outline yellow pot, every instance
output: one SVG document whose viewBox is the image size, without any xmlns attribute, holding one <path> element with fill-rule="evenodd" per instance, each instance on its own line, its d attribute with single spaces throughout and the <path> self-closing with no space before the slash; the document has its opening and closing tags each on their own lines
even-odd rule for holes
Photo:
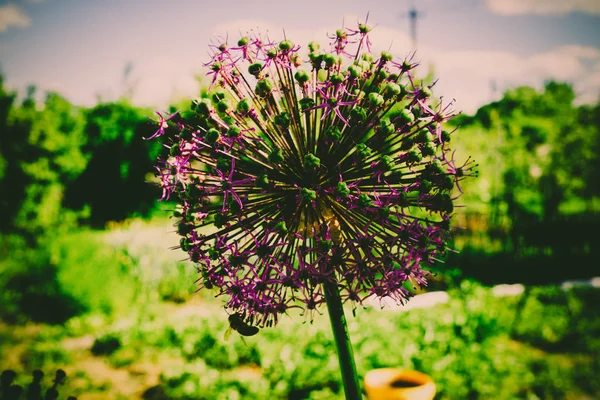
<svg viewBox="0 0 600 400">
<path fill-rule="evenodd" d="M 383 368 L 369 371 L 365 377 L 365 389 L 369 400 L 433 400 L 436 390 L 435 384 L 429 376 L 423 373 L 415 371 L 392 368 Z"/>
</svg>

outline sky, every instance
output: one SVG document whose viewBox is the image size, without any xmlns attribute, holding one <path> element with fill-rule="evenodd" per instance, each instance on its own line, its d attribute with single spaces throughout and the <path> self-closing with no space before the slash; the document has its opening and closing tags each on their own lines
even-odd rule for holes
<svg viewBox="0 0 600 400">
<path fill-rule="evenodd" d="M 434 95 L 457 99 L 455 108 L 471 114 L 480 106 L 500 97 L 503 91 L 523 84 L 540 88 L 548 78 L 568 82 L 574 86 L 579 104 L 594 102 L 600 98 L 600 0 L 329 0 L 277 1 L 253 0 L 0 0 L 0 70 L 8 87 L 23 93 L 28 85 L 38 86 L 38 92 L 56 91 L 78 105 L 89 106 L 99 101 L 111 101 L 129 95 L 135 104 L 161 109 L 176 100 L 195 97 L 200 90 L 196 77 L 206 74 L 203 66 L 208 60 L 208 45 L 218 37 L 226 37 L 233 44 L 249 29 L 267 33 L 272 40 L 282 40 L 284 35 L 299 45 L 315 39 L 327 43 L 326 35 L 343 26 L 351 27 L 368 16 L 368 24 L 374 28 L 371 37 L 378 50 L 389 50 L 401 60 L 415 48 L 422 75 L 432 71 L 438 80 L 434 89 Z M 412 6 L 418 11 L 416 45 L 410 37 L 408 11 Z"/>
</svg>

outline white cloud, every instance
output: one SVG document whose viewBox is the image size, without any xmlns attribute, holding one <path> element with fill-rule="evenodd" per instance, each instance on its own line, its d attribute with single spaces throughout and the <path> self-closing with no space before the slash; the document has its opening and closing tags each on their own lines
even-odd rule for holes
<svg viewBox="0 0 600 400">
<path fill-rule="evenodd" d="M 5 5 L 0 5 L 0 32 L 7 30 L 10 26 L 21 27 L 29 27 L 31 24 L 31 20 L 29 16 L 21 9 L 17 5 L 13 4 L 7 4 Z"/>
<path fill-rule="evenodd" d="M 434 94 L 449 99 L 456 98 L 455 109 L 470 114 L 493 99 L 490 84 L 492 80 L 496 81 L 499 92 L 522 84 L 540 88 L 545 80 L 553 79 L 572 83 L 576 91 L 578 104 L 597 101 L 600 93 L 600 49 L 588 46 L 570 45 L 555 48 L 549 51 L 523 56 L 509 52 L 481 50 L 453 51 L 450 46 L 420 47 L 414 59 L 422 65 L 416 70 L 419 77 L 425 76 L 432 65 L 439 80 L 434 89 Z M 133 99 L 136 104 L 164 107 L 171 101 L 183 97 L 191 98 L 198 95 L 199 86 L 194 77 L 197 73 L 204 76 L 202 63 L 210 61 L 206 46 L 197 46 L 193 52 L 187 51 L 190 45 L 183 42 L 179 46 L 159 46 L 161 56 L 157 57 L 157 47 L 154 42 L 138 50 L 138 56 L 129 59 L 135 64 L 130 78 L 133 85 Z M 89 58 L 80 60 L 82 73 L 71 74 L 68 79 L 53 77 L 56 81 L 71 82 L 63 93 L 78 103 L 93 103 L 95 99 L 90 94 L 90 87 L 104 88 L 104 99 L 117 98 L 124 90 L 122 79 L 123 58 L 131 55 L 125 54 L 100 62 L 98 53 L 90 53 Z M 283 36 L 282 26 L 259 20 L 236 20 L 223 23 L 211 29 L 214 35 L 228 35 L 230 45 L 235 45 L 240 35 L 251 29 L 267 34 L 274 40 L 281 40 Z M 378 24 L 372 31 L 373 54 L 388 49 L 401 60 L 410 53 L 410 39 L 402 30 Z M 285 30 L 287 38 L 299 44 L 304 44 L 317 39 L 327 48 L 327 32 L 333 33 L 332 29 L 296 29 Z M 347 26 L 353 25 L 358 18 L 348 16 L 344 18 Z M 102 65 L 103 73 L 89 74 L 97 65 Z"/>
<path fill-rule="evenodd" d="M 422 52 L 422 60 L 430 61 L 435 65 L 436 75 L 439 79 L 439 93 L 457 98 L 457 108 L 469 113 L 473 112 L 481 105 L 492 100 L 491 83 L 493 79 L 501 92 L 512 87 L 524 85 L 540 88 L 545 81 L 552 79 L 573 84 L 579 103 L 596 101 L 600 92 L 600 49 L 592 47 L 571 45 L 558 47 L 550 51 L 522 57 L 509 52 L 492 51 L 432 52 L 431 48 Z"/>
<path fill-rule="evenodd" d="M 442 96 L 446 99 L 456 99 L 455 109 L 468 113 L 474 113 L 479 106 L 497 98 L 492 98 L 491 81 L 495 81 L 500 92 L 513 87 L 524 85 L 541 88 L 546 80 L 551 79 L 573 83 L 579 103 L 596 101 L 600 92 L 600 49 L 590 46 L 568 45 L 555 48 L 550 51 L 524 56 L 504 51 L 471 50 L 467 51 L 452 51 L 447 48 L 429 47 L 420 47 L 415 58 L 421 65 L 417 71 L 418 76 L 426 76 L 430 67 L 434 67 L 435 77 L 439 79 L 434 90 L 435 96 Z M 250 30 L 267 34 L 272 40 L 281 40 L 283 36 L 282 28 L 266 21 L 254 20 L 235 20 L 220 24 L 212 30 L 215 35 L 228 35 L 229 43 L 234 44 L 240 36 Z M 403 32 L 398 29 L 380 25 L 375 27 L 370 36 L 374 44 L 372 51 L 376 54 L 383 50 L 388 50 L 401 59 L 411 53 L 410 38 Z M 292 29 L 285 32 L 287 38 L 299 44 L 304 44 L 317 39 L 325 48 L 329 42 L 325 35 L 332 29 Z M 345 16 L 347 27 L 358 19 L 354 16 Z M 178 85 L 170 81 L 170 91 L 174 86 L 185 88 L 186 82 L 181 81 Z M 209 56 L 204 56 L 202 60 L 207 61 Z"/>
<path fill-rule="evenodd" d="M 596 0 L 486 0 L 486 5 L 492 12 L 503 15 L 521 15 L 526 14 L 549 15 L 554 15 L 567 14 L 573 12 L 580 12 L 592 14 L 600 14 L 600 1 Z"/>
</svg>

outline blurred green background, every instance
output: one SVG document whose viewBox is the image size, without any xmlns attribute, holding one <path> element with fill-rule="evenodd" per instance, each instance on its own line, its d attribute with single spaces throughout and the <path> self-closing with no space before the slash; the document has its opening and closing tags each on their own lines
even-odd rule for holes
<svg viewBox="0 0 600 400">
<path fill-rule="evenodd" d="M 56 368 L 63 368 L 69 376 L 60 396 L 74 395 L 79 399 L 342 399 L 343 392 L 328 316 L 316 314 L 314 322 L 296 314 L 246 340 L 235 334 L 226 342 L 227 319 L 221 303 L 210 291 L 196 292 L 196 271 L 181 250 L 169 250 L 179 243 L 169 216 L 174 204 L 157 202 L 161 192 L 151 184 L 160 143 L 142 140 L 155 132 L 153 108 L 138 106 L 173 97 L 162 110 L 188 109 L 190 100 L 176 90 L 184 80 L 199 93 L 192 71 L 198 71 L 211 33 L 237 32 L 265 21 L 285 22 L 303 40 L 343 12 L 367 15 L 365 1 L 307 1 L 293 11 L 288 3 L 234 2 L 227 8 L 217 1 L 148 1 L 143 9 L 134 1 L 116 3 L 25 0 L 0 6 L 0 56 L 5 73 L 0 75 L 0 370 L 13 369 L 19 385 L 28 386 L 34 369 L 44 370 L 47 387 Z M 600 40 L 597 2 L 552 2 L 560 15 L 534 1 L 458 0 L 413 2 L 384 0 L 370 6 L 381 23 L 373 32 L 385 47 L 393 37 L 397 57 L 417 45 L 417 35 L 409 29 L 409 18 L 419 22 L 420 53 L 433 62 L 428 79 L 442 76 L 433 93 L 456 95 L 459 104 L 479 105 L 452 120 L 449 129 L 459 128 L 451 143 L 457 161 L 473 157 L 479 164 L 479 177 L 460 183 L 464 193 L 455 206 L 453 253 L 432 269 L 431 283 L 406 307 L 381 307 L 377 301 L 347 312 L 359 374 L 381 367 L 413 368 L 431 375 L 438 386 L 437 399 L 600 399 L 600 156 Z M 48 91 L 56 79 L 58 90 Z M 320 6 L 321 13 L 305 12 Z M 488 86 L 493 78 L 491 102 Z"/>
<path fill-rule="evenodd" d="M 20 382 L 27 384 L 31 370 L 64 368 L 70 377 L 65 391 L 83 398 L 222 399 L 249 398 L 339 398 L 342 392 L 334 346 L 326 317 L 318 315 L 313 325 L 298 315 L 243 342 L 238 336 L 223 340 L 227 325 L 224 312 L 212 293 L 195 293 L 195 270 L 180 251 L 167 250 L 178 243 L 169 219 L 169 204 L 155 202 L 159 191 L 149 183 L 160 144 L 142 139 L 153 134 L 152 110 L 135 107 L 126 99 L 84 107 L 75 106 L 57 93 L 48 93 L 43 102 L 35 102 L 33 88 L 23 100 L 0 85 L 0 190 L 1 196 L 0 231 L 0 337 L 1 367 L 18 371 Z M 590 279 L 598 274 L 600 187 L 600 105 L 574 106 L 574 92 L 568 84 L 549 81 L 541 91 L 526 86 L 506 91 L 500 100 L 483 106 L 473 115 L 461 115 L 451 122 L 461 130 L 452 138 L 458 160 L 471 154 L 479 163 L 479 178 L 465 181 L 455 222 L 454 246 L 458 251 L 436 266 L 429 290 L 449 292 L 449 301 L 426 309 L 380 309 L 376 303 L 359 309 L 349 323 L 359 370 L 390 366 L 414 368 L 431 374 L 438 384 L 438 398 L 556 399 L 597 398 L 600 394 L 600 290 L 592 287 L 560 287 L 565 280 Z M 497 297 L 491 286 L 508 283 L 523 283 L 512 296 Z"/>
</svg>

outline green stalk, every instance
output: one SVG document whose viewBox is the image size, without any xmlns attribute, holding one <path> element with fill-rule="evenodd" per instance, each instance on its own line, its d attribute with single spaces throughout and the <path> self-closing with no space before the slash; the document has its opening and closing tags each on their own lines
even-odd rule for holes
<svg viewBox="0 0 600 400">
<path fill-rule="evenodd" d="M 336 344 L 346 400 L 361 400 L 362 398 L 354 357 L 340 295 L 337 285 L 332 283 L 325 283 L 324 286 L 325 297 L 329 313 L 330 320 Z"/>
</svg>

